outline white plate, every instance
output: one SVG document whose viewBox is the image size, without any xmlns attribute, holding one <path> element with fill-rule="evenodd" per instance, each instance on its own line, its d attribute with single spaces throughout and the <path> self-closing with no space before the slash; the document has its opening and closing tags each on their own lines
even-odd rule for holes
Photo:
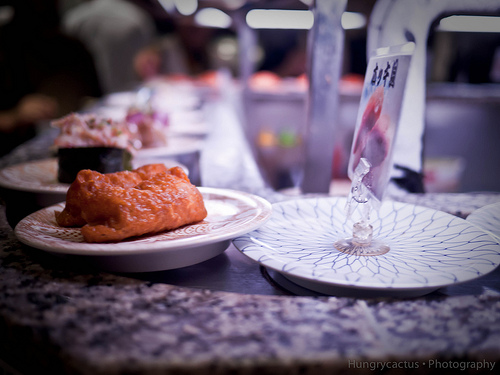
<svg viewBox="0 0 500 375">
<path fill-rule="evenodd" d="M 465 218 L 474 211 L 486 205 L 492 204 L 500 202 L 500 194 L 497 192 L 483 192 L 461 193 L 455 193 L 451 194 L 447 193 L 431 193 L 419 194 L 403 192 L 398 191 L 396 195 L 392 196 L 393 199 L 402 202 L 427 207 L 446 212 Z"/>
<path fill-rule="evenodd" d="M 204 140 L 195 137 L 183 136 L 169 136 L 167 139 L 167 145 L 162 147 L 143 148 L 138 150 L 135 156 L 136 158 L 153 157 L 173 156 L 186 154 L 195 152 L 201 150 Z"/>
<path fill-rule="evenodd" d="M 272 213 L 271 204 L 262 198 L 246 193 L 228 190 L 209 188 L 199 188 L 203 195 L 208 214 L 206 219 L 201 222 L 159 234 L 140 237 L 115 243 L 85 243 L 79 228 L 65 228 L 58 226 L 55 220 L 55 212 L 63 209 L 64 203 L 45 208 L 30 215 L 19 222 L 14 231 L 20 241 L 32 247 L 52 253 L 73 256 L 85 257 L 87 262 L 106 270 L 117 272 L 145 272 L 172 269 L 192 265 L 209 259 L 225 251 L 232 238 L 255 229 L 267 221 Z"/>
<path fill-rule="evenodd" d="M 56 158 L 46 159 L 17 164 L 4 168 L 0 171 L 0 186 L 14 190 L 38 193 L 45 193 L 66 194 L 69 184 L 59 183 L 57 179 L 58 166 Z"/>
<path fill-rule="evenodd" d="M 500 244 L 493 237 L 464 220 L 446 213 L 418 206 L 389 201 L 383 203 L 379 212 L 372 214 L 371 222 L 374 228 L 374 237 L 390 246 L 390 251 L 384 255 L 368 257 L 348 255 L 336 250 L 333 245 L 337 240 L 352 237 L 352 223 L 345 220 L 345 198 L 330 197 L 285 201 L 274 205 L 271 219 L 262 228 L 232 240 L 234 245 L 244 254 L 263 265 L 281 273 L 295 283 L 315 291 L 326 294 L 389 296 L 416 296 L 425 294 L 442 287 L 475 279 L 495 269 L 500 262 Z"/>
<path fill-rule="evenodd" d="M 190 111 L 173 111 L 169 116 L 169 120 L 168 133 L 174 135 L 176 134 L 181 135 L 195 135 L 203 136 L 208 134 L 209 130 L 207 122 L 205 121 L 203 113 L 199 110 L 194 110 Z"/>
<path fill-rule="evenodd" d="M 50 158 L 41 160 L 27 162 L 10 166 L 0 170 L 0 186 L 6 188 L 14 190 L 36 193 L 46 193 L 62 195 L 64 199 L 70 185 L 65 183 L 60 183 L 57 178 L 58 168 L 57 158 Z M 174 160 L 147 158 L 140 158 L 132 162 L 134 169 L 149 163 L 163 163 L 169 168 L 176 166 L 180 166 L 188 174 L 188 168 Z"/>
<path fill-rule="evenodd" d="M 209 132 L 208 128 L 207 123 L 199 121 L 201 122 L 192 122 L 176 123 L 172 122 L 167 129 L 167 134 L 174 137 L 179 136 L 185 135 L 190 136 L 206 136 Z"/>
<path fill-rule="evenodd" d="M 110 94 L 105 97 L 102 104 L 106 106 L 123 107 L 127 108 L 135 103 L 137 99 L 137 92 L 131 91 L 124 91 L 122 92 L 118 92 Z"/>
<path fill-rule="evenodd" d="M 481 228 L 496 237 L 500 242 L 500 201 L 499 203 L 491 204 L 478 209 L 474 211 L 468 216 L 466 220 L 471 223 Z"/>
</svg>

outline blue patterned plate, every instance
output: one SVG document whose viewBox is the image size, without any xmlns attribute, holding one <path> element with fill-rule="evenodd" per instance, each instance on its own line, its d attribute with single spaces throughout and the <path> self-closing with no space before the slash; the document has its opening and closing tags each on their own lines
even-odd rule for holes
<svg viewBox="0 0 500 375">
<path fill-rule="evenodd" d="M 499 240 L 461 218 L 428 208 L 392 201 L 384 202 L 379 211 L 372 214 L 371 223 L 374 228 L 373 237 L 390 246 L 390 252 L 379 256 L 357 256 L 341 253 L 332 246 L 338 239 L 352 237 L 352 222 L 346 222 L 345 208 L 346 198 L 329 197 L 286 201 L 274 204 L 272 218 L 259 229 L 234 239 L 233 243 L 242 253 L 266 267 L 279 272 L 290 280 L 301 286 L 326 294 L 389 296 L 414 296 L 423 295 L 443 287 L 472 280 L 490 272 L 500 264 L 500 245 Z"/>
<path fill-rule="evenodd" d="M 468 216 L 466 220 L 471 223 L 490 233 L 496 237 L 500 242 L 500 201 L 499 203 L 491 204 L 480 208 L 474 211 Z"/>
</svg>

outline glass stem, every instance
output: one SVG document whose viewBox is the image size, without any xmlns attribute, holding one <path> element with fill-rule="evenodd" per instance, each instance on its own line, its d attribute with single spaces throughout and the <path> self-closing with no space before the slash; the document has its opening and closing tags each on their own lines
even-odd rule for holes
<svg viewBox="0 0 500 375">
<path fill-rule="evenodd" d="M 372 241 L 373 229 L 372 225 L 367 222 L 363 220 L 358 222 L 353 225 L 353 237 L 352 241 L 354 245 L 359 246 L 366 246 L 370 245 Z"/>
</svg>

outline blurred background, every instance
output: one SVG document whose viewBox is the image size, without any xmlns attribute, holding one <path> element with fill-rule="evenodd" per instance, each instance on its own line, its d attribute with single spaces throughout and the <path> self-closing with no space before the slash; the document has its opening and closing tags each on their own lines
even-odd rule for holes
<svg viewBox="0 0 500 375">
<path fill-rule="evenodd" d="M 314 21 L 310 11 L 313 1 L 287 0 L 10 0 L 0 0 L 0 102 L 3 155 L 17 143 L 34 135 L 28 126 L 13 127 L 10 112 L 33 93 L 55 99 L 42 105 L 45 110 L 34 111 L 19 123 L 25 124 L 41 119 L 55 117 L 77 110 L 110 93 L 136 89 L 142 83 L 161 74 L 181 80 L 197 79 L 212 84 L 217 72 L 224 71 L 247 90 L 245 98 L 245 130 L 260 166 L 270 184 L 279 190 L 297 187 L 301 177 L 298 147 L 302 145 L 306 127 L 308 37 Z M 427 84 L 424 145 L 424 183 L 426 192 L 500 191 L 497 165 L 500 158 L 500 116 L 500 18 L 490 17 L 464 23 L 452 14 L 445 14 L 432 25 L 428 39 L 426 80 Z M 345 33 L 341 71 L 339 117 L 332 167 L 333 180 L 341 183 L 347 179 L 347 166 L 367 60 L 367 31 L 375 0 L 349 0 L 341 22 Z M 244 46 L 250 36 L 252 43 Z M 251 52 L 243 49 L 253 45 Z"/>
</svg>

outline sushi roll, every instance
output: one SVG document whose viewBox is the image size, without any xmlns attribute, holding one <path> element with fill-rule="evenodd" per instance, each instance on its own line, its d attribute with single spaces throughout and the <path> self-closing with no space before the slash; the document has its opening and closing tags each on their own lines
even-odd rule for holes
<svg viewBox="0 0 500 375">
<path fill-rule="evenodd" d="M 115 147 L 73 147 L 69 148 L 59 148 L 57 155 L 58 157 L 58 181 L 64 183 L 71 183 L 75 180 L 76 176 L 80 170 L 89 169 L 103 173 L 112 173 L 127 170 L 131 170 L 131 153 L 124 149 Z"/>
<path fill-rule="evenodd" d="M 92 114 L 81 114 L 74 113 L 52 122 L 52 126 L 60 129 L 60 133 L 53 143 L 57 147 L 58 167 L 58 181 L 64 183 L 72 183 L 80 170 L 89 169 L 103 173 L 111 173 L 132 169 L 131 164 L 134 151 L 133 144 L 133 139 L 125 123 L 118 122 Z"/>
</svg>

